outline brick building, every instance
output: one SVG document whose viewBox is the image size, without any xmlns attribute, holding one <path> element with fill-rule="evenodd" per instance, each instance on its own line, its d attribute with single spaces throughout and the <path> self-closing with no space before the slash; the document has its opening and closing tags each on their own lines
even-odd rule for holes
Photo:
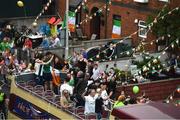
<svg viewBox="0 0 180 120">
<path fill-rule="evenodd" d="M 110 5 L 108 5 L 109 10 L 107 13 L 107 28 L 106 25 L 106 13 L 104 9 L 104 12 L 103 10 L 101 15 L 96 15 L 98 16 L 94 17 L 86 22 L 83 22 L 80 26 L 82 29 L 84 34 L 88 36 L 90 38 L 92 34 L 96 34 L 98 39 L 109 38 L 111 38 L 112 34 L 113 22 L 114 17 L 118 17 L 121 21 L 121 31 L 120 38 L 123 37 L 121 38 L 128 36 L 136 31 L 141 27 L 144 26 L 144 23 L 149 15 L 151 15 L 157 13 L 157 11 L 162 9 L 165 4 L 167 4 L 172 8 L 179 6 L 180 6 L 180 0 L 112 0 Z M 92 14 L 101 8 L 102 8 L 102 6 L 106 5 L 106 0 L 87 0 L 86 5 L 88 9 L 88 13 L 83 12 L 81 8 L 77 13 L 77 23 L 79 23 L 85 19 L 87 15 L 91 15 Z M 146 36 L 143 32 L 132 36 L 132 42 L 133 46 L 134 46 L 138 45 L 139 41 L 143 39 L 147 41 L 149 41 L 155 39 L 155 36 L 153 36 L 150 31 Z M 65 0 L 59 0 L 59 8 L 58 6 L 61 15 L 65 14 L 64 13 L 65 8 Z M 82 0 L 70 0 L 70 7 L 74 7 L 75 10 Z M 77 6 L 75 4 L 71 5 L 72 1 L 77 4 Z M 152 48 L 148 48 L 152 50 L 155 46 Z M 107 35 L 104 34 L 107 33 Z"/>
</svg>

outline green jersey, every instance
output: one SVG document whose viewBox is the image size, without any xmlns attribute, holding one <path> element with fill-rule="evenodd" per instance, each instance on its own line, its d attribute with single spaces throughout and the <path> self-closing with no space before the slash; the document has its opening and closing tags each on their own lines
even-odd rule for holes
<svg viewBox="0 0 180 120">
<path fill-rule="evenodd" d="M 50 63 L 46 65 L 44 65 L 43 70 L 44 73 L 51 73 L 50 66 L 52 65 Z"/>
<path fill-rule="evenodd" d="M 2 42 L 0 45 L 0 49 L 1 51 L 5 51 L 6 49 L 10 49 L 10 44 L 8 43 Z"/>
<path fill-rule="evenodd" d="M 114 104 L 113 108 L 121 107 L 125 106 L 123 102 L 118 101 L 117 100 Z"/>
</svg>

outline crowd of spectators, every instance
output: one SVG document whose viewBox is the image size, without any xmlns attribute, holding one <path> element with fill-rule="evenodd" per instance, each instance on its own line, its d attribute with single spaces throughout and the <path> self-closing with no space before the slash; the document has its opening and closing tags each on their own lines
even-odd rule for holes
<svg viewBox="0 0 180 120">
<path fill-rule="evenodd" d="M 117 80 L 118 80 L 115 73 L 112 68 L 108 68 L 108 64 L 105 70 L 100 69 L 99 64 L 98 62 L 95 62 L 91 60 L 87 60 L 86 57 L 86 52 L 82 49 L 80 53 L 75 52 L 73 53 L 73 57 L 70 59 L 69 64 L 63 63 L 61 64 L 65 64 L 61 67 L 62 71 L 66 73 L 66 77 L 62 78 L 61 77 L 61 82 L 59 85 L 61 98 L 60 101 L 61 106 L 65 109 L 69 109 L 75 105 L 75 107 L 84 106 L 85 110 L 84 109 L 84 114 L 87 114 L 96 113 L 99 119 L 103 118 L 102 117 L 103 111 L 106 111 L 110 113 L 111 109 L 111 108 L 124 106 L 128 104 L 145 103 L 143 102 L 146 102 L 145 94 L 140 97 L 136 98 L 132 98 L 128 96 L 125 96 L 124 92 L 122 91 L 121 95 L 116 100 L 116 92 Z M 36 67 L 39 68 L 35 70 L 37 74 L 36 75 L 38 76 L 40 72 L 41 74 L 42 81 L 45 80 L 45 82 L 42 84 L 46 86 L 45 87 L 45 89 L 49 89 L 54 90 L 55 93 L 58 94 L 54 88 L 53 87 L 48 87 L 45 85 L 49 85 L 51 86 L 51 83 L 46 84 L 46 81 L 50 82 L 52 81 L 52 79 L 51 74 L 47 75 L 45 71 L 45 70 L 39 72 L 40 68 L 41 67 Z M 53 62 L 54 55 L 48 53 L 42 58 L 37 58 L 36 60 L 36 64 L 39 63 L 45 67 L 46 68 L 49 63 Z M 43 59 L 44 58 L 48 58 L 48 61 L 47 59 L 45 63 Z M 111 114 L 107 115 L 107 119 L 108 119 L 110 115 Z M 54 65 L 53 65 L 55 68 L 58 64 Z M 48 67 L 48 72 L 50 69 L 48 65 Z M 43 61 L 38 61 L 41 60 Z"/>
<path fill-rule="evenodd" d="M 46 90 L 53 90 L 57 95 L 60 90 L 61 99 L 60 100 L 61 105 L 65 110 L 75 105 L 76 107 L 80 106 L 84 106 L 85 110 L 84 109 L 84 114 L 97 113 L 98 119 L 102 119 L 102 111 L 110 111 L 112 107 L 123 106 L 129 103 L 137 103 L 136 99 L 129 99 L 128 103 L 126 98 L 122 91 L 121 96 L 116 100 L 116 88 L 118 79 L 113 69 L 107 66 L 105 70 L 99 69 L 99 63 L 87 58 L 87 53 L 83 48 L 80 53 L 74 52 L 70 60 L 66 61 L 60 59 L 56 56 L 51 53 L 47 52 L 46 54 L 38 53 L 32 56 L 31 52 L 32 48 L 32 42 L 29 38 L 25 38 L 24 42 L 18 42 L 19 38 L 15 38 L 15 36 L 3 35 L 3 38 L 1 35 L 0 52 L 1 52 L 0 59 L 0 68 L 1 74 L 3 78 L 2 82 L 8 85 L 10 84 L 7 78 L 9 74 L 16 74 L 24 72 L 34 72 L 36 76 L 35 80 L 37 85 L 43 85 Z M 49 37 L 45 37 L 40 47 L 45 48 L 62 46 L 61 45 L 60 39 L 56 36 Z M 66 73 L 66 77 L 65 77 L 60 81 L 59 85 L 53 85 L 53 79 L 52 72 L 55 67 L 61 70 Z M 23 57 L 21 58 L 17 57 L 19 53 Z M 1 31 L 1 34 L 5 34 L 4 33 L 6 29 Z M 109 118 L 110 114 L 108 114 L 107 119 Z M 114 106 L 111 105 L 115 102 Z M 52 41 L 48 40 L 52 38 Z M 11 33 L 11 30 L 8 31 Z"/>
<path fill-rule="evenodd" d="M 22 29 L 16 29 L 14 25 L 11 25 L 7 23 L 5 23 L 1 26 L 0 31 L 0 70 L 1 78 L 0 82 L 1 87 L 5 85 L 6 87 L 10 87 L 10 80 L 7 78 L 11 75 L 15 74 L 19 74 L 23 72 L 29 72 L 34 71 L 35 59 L 35 58 L 32 54 L 33 43 L 31 39 L 27 36 L 37 35 L 38 37 L 38 34 L 37 33 L 33 33 L 32 30 L 22 27 Z M 43 40 L 43 41 L 40 46 L 40 47 L 45 48 L 51 48 L 61 46 L 61 44 L 60 39 L 56 36 L 50 36 L 46 37 L 45 35 L 41 35 Z M 51 76 L 50 79 L 48 79 L 49 74 L 49 64 L 44 64 L 44 62 L 40 61 L 43 65 L 45 73 L 43 76 L 46 77 L 47 81 L 46 83 L 48 84 L 52 83 L 48 81 L 48 80 L 51 80 Z M 5 102 L 0 102 L 1 106 L 3 103 L 3 106 Z M 46 61 L 47 58 L 45 57 L 42 59 Z M 2 90 L 0 93 L 2 92 L 3 94 Z"/>
</svg>

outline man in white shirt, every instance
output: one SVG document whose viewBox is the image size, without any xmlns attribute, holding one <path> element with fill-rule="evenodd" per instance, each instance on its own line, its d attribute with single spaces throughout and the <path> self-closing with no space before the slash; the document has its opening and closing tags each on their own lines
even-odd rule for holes
<svg viewBox="0 0 180 120">
<path fill-rule="evenodd" d="M 101 85 L 101 87 L 102 93 L 101 91 L 101 96 L 104 101 L 104 105 L 107 106 L 108 106 L 109 102 L 109 98 L 108 94 L 106 90 L 107 85 L 104 83 Z"/>
<path fill-rule="evenodd" d="M 96 81 L 96 79 L 97 81 L 100 76 L 100 71 L 98 67 L 98 64 L 95 64 L 93 70 L 93 74 L 91 78 Z"/>
<path fill-rule="evenodd" d="M 37 59 L 35 65 L 34 66 L 36 78 L 36 83 L 40 85 L 43 85 L 43 69 L 44 65 L 43 65 L 41 60 Z"/>
<path fill-rule="evenodd" d="M 73 93 L 73 87 L 69 85 L 66 79 L 65 79 L 63 84 L 61 85 L 60 90 L 61 96 L 63 91 L 63 90 L 67 90 L 70 94 L 71 96 Z"/>
<path fill-rule="evenodd" d="M 110 99 L 108 98 L 110 98 L 106 90 L 107 86 L 106 83 L 103 83 L 101 86 L 102 93 L 101 91 L 101 96 L 103 100 L 104 105 L 104 109 L 105 111 L 109 111 L 110 106 L 109 101 Z M 109 119 L 110 115 L 109 112 L 106 118 L 107 119 Z"/>
<path fill-rule="evenodd" d="M 98 96 L 96 96 L 96 92 L 93 88 L 90 92 L 91 93 L 87 96 L 84 96 L 84 95 L 86 92 L 81 96 L 84 98 L 85 102 L 85 109 L 84 114 L 96 113 L 95 112 L 95 102 Z"/>
<path fill-rule="evenodd" d="M 37 62 L 37 60 L 34 66 L 35 70 L 35 75 L 40 76 L 44 75 L 43 74 L 43 64 L 42 66 L 41 62 Z"/>
</svg>

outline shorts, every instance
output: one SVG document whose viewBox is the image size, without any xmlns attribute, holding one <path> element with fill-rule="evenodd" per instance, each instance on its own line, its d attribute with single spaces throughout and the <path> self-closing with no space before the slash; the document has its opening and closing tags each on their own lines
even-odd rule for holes
<svg viewBox="0 0 180 120">
<path fill-rule="evenodd" d="M 43 73 L 43 79 L 46 81 L 52 81 L 52 74 L 50 73 Z"/>
</svg>

